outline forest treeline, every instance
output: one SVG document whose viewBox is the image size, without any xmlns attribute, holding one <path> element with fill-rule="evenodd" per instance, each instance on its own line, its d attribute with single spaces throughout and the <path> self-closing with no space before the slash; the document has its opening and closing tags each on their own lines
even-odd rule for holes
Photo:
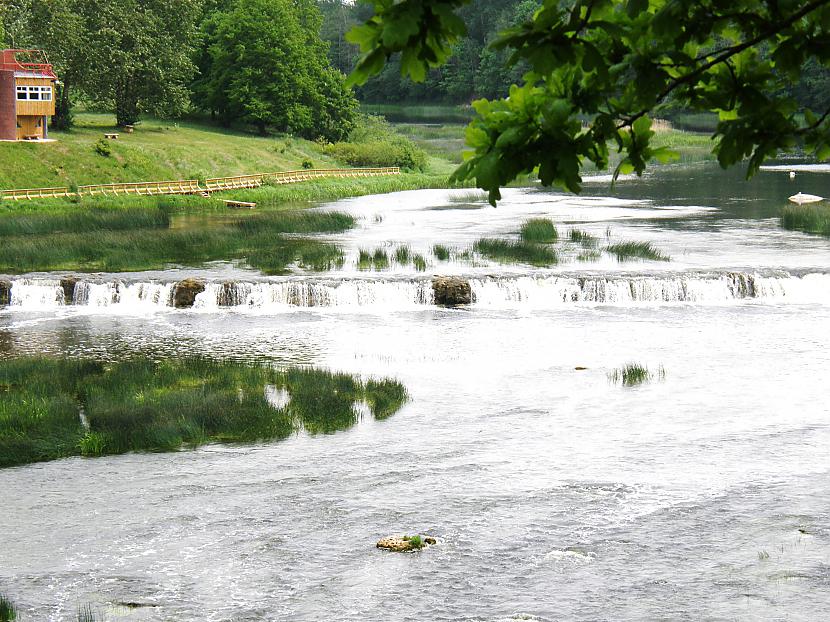
<svg viewBox="0 0 830 622">
<path fill-rule="evenodd" d="M 353 91 L 345 86 L 345 77 L 353 68 L 360 54 L 356 46 L 348 42 L 345 33 L 372 16 L 372 4 L 339 0 L 5 0 L 0 6 L 0 45 L 41 48 L 47 52 L 61 79 L 54 122 L 59 129 L 71 126 L 73 105 L 80 101 L 95 108 L 113 111 L 120 125 L 135 123 L 142 113 L 173 117 L 198 110 L 225 125 L 248 124 L 263 133 L 270 129 L 334 142 L 348 136 L 355 126 L 358 100 L 376 103 L 418 102 L 467 103 L 478 98 L 503 98 L 511 84 L 520 82 L 527 66 L 508 64 L 508 52 L 495 50 L 489 45 L 503 29 L 530 19 L 541 4 L 541 0 L 477 0 L 459 10 L 468 32 L 456 45 L 450 63 L 429 72 L 423 83 L 415 83 L 401 76 L 399 60 L 393 57 L 380 74 Z M 830 71 L 811 60 L 802 70 L 799 81 L 786 87 L 805 107 L 822 108 L 830 91 Z"/>
</svg>

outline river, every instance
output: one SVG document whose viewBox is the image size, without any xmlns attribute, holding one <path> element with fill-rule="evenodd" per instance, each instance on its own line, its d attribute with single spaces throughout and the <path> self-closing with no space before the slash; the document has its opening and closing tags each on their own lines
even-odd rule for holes
<svg viewBox="0 0 830 622">
<path fill-rule="evenodd" d="M 386 422 L 364 421 L 348 431 L 251 446 L 210 445 L 195 451 L 64 460 L 0 471 L 0 589 L 18 604 L 23 620 L 74 621 L 78 606 L 89 602 L 116 621 L 392 620 L 816 620 L 830 618 L 830 401 L 830 240 L 780 229 L 776 214 L 791 193 L 828 194 L 822 167 L 763 170 L 751 183 L 709 164 L 667 167 L 610 188 L 606 178 L 594 179 L 579 198 L 535 188 L 509 189 L 496 209 L 466 191 L 418 191 L 345 200 L 324 206 L 357 214 L 358 228 L 334 237 L 348 252 L 344 268 L 327 274 L 266 278 L 247 268 L 218 262 L 202 269 L 85 277 L 67 306 L 56 274 L 15 276 L 11 306 L 0 311 L 0 354 L 47 353 L 118 358 L 137 352 L 157 356 L 199 353 L 225 358 L 323 366 L 366 376 L 395 376 L 405 383 L 413 399 Z M 576 261 L 578 249 L 565 246 L 561 265 L 543 269 L 464 260 L 430 263 L 426 272 L 394 264 L 383 273 L 357 270 L 357 250 L 405 244 L 426 255 L 435 242 L 462 249 L 483 235 L 514 235 L 521 221 L 538 215 L 556 219 L 561 235 L 574 226 L 605 240 L 648 240 L 672 257 L 671 262 Z M 467 308 L 445 309 L 432 305 L 430 278 L 435 273 L 469 277 L 475 301 Z M 373 547 L 385 535 L 416 532 L 434 534 L 439 543 L 416 554 L 389 554 Z M 609 371 L 631 361 L 665 369 L 666 378 L 632 388 L 609 382 Z M 168 301 L 173 281 L 195 274 L 212 282 L 191 310 L 175 310 Z"/>
</svg>

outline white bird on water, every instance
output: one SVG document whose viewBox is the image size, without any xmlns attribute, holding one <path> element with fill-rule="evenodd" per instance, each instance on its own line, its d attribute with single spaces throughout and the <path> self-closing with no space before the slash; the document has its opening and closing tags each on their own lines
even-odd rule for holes
<svg viewBox="0 0 830 622">
<path fill-rule="evenodd" d="M 789 197 L 789 201 L 790 201 L 799 205 L 809 203 L 819 202 L 825 200 L 821 197 L 816 195 L 806 194 L 799 192 L 797 194 Z"/>
<path fill-rule="evenodd" d="M 791 179 L 795 179 L 796 175 L 795 171 L 790 171 L 789 174 L 789 178 Z"/>
</svg>

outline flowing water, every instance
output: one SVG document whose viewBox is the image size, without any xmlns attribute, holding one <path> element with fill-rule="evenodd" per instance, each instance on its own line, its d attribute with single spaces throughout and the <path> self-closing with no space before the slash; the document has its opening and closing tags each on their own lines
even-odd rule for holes
<svg viewBox="0 0 830 622">
<path fill-rule="evenodd" d="M 708 165 L 672 167 L 610 188 L 600 177 L 578 198 L 536 189 L 510 189 L 496 210 L 465 191 L 421 191 L 346 200 L 329 206 L 358 215 L 359 227 L 335 238 L 348 252 L 342 271 L 268 279 L 242 266 L 219 263 L 200 269 L 83 277 L 68 300 L 58 274 L 14 276 L 10 306 L 0 312 L 0 354 L 48 353 L 119 358 L 136 352 L 155 356 L 192 354 L 289 364 L 312 364 L 369 376 L 396 376 L 408 386 L 412 401 L 388 421 L 364 421 L 348 431 L 252 446 L 208 446 L 196 451 L 65 460 L 0 471 L 0 589 L 20 606 L 25 620 L 74 621 L 78 604 L 93 603 L 113 620 L 240 621 L 277 620 L 818 620 L 830 618 L 830 401 L 830 240 L 779 229 L 776 213 L 795 191 L 828 195 L 826 171 L 810 167 L 765 170 L 750 184 Z M 562 234 L 573 226 L 607 241 L 648 240 L 673 257 L 671 262 L 620 262 L 605 253 L 596 262 L 577 262 L 579 247 L 562 243 L 563 264 L 549 269 L 503 266 L 476 257 L 440 262 L 430 255 L 435 242 L 462 250 L 481 236 L 513 236 L 523 218 L 554 217 Z M 426 273 L 393 262 L 387 271 L 360 271 L 357 251 L 403 245 L 430 258 Z M 440 273 L 469 277 L 475 300 L 465 309 L 435 307 L 430 277 Z M 432 533 L 440 543 L 417 554 L 389 554 L 373 548 L 379 537 L 409 532 Z M 631 388 L 609 383 L 608 372 L 631 361 L 666 370 L 666 379 Z M 202 276 L 209 284 L 190 311 L 172 308 L 172 284 L 185 276 Z"/>
</svg>

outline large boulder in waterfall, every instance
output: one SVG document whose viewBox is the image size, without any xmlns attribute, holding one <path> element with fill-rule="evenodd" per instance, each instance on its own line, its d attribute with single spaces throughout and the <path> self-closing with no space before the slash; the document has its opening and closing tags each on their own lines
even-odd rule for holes
<svg viewBox="0 0 830 622">
<path fill-rule="evenodd" d="M 416 551 L 421 549 L 428 545 L 433 545 L 437 542 L 435 538 L 428 536 L 408 536 L 391 536 L 384 538 L 377 542 L 375 547 L 396 552 L 401 552 Z"/>
<path fill-rule="evenodd" d="M 194 304 L 197 295 L 205 291 L 205 282 L 198 279 L 189 278 L 177 283 L 174 288 L 173 295 L 173 305 L 177 308 L 191 308 Z"/>
<path fill-rule="evenodd" d="M 60 285 L 63 290 L 65 303 L 68 305 L 73 303 L 76 285 L 80 279 L 74 276 L 66 276 L 60 279 Z"/>
<path fill-rule="evenodd" d="M 470 304 L 472 301 L 472 289 L 468 280 L 457 277 L 435 277 L 432 282 L 435 304 L 441 306 L 453 307 L 454 306 Z"/>
<path fill-rule="evenodd" d="M 7 280 L 0 279 L 0 306 L 6 306 L 10 304 L 11 292 L 11 282 Z"/>
</svg>

